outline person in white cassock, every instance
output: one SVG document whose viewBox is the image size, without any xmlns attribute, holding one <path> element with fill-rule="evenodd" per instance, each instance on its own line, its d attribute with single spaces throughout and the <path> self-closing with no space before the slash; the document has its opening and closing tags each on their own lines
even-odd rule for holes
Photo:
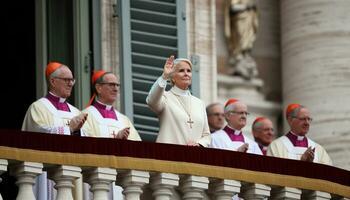
<svg viewBox="0 0 350 200">
<path fill-rule="evenodd" d="M 290 127 L 290 131 L 285 135 L 277 139 L 271 143 L 267 151 L 267 155 L 276 157 L 292 159 L 305 161 L 325 164 L 332 165 L 332 161 L 331 159 L 323 147 L 312 140 L 306 136 L 309 130 L 312 119 L 310 116 L 309 110 L 305 107 L 299 104 L 289 104 L 286 110 L 286 118 L 288 123 Z"/>
<path fill-rule="evenodd" d="M 101 70 L 94 72 L 92 79 L 92 85 L 94 92 L 94 94 L 91 99 L 87 108 L 82 111 L 83 113 L 87 113 L 89 117 L 82 128 L 85 134 L 85 136 L 94 137 L 113 138 L 138 141 L 142 140 L 128 117 L 117 111 L 113 106 L 116 100 L 119 91 L 120 83 L 117 77 L 112 73 Z M 122 192 L 122 188 L 118 186 L 117 187 L 114 181 L 111 185 L 109 194 L 109 199 L 123 199 Z M 88 190 L 88 185 L 84 183 L 84 199 L 92 199 L 91 196 L 92 196 Z"/>
<path fill-rule="evenodd" d="M 224 110 L 225 117 L 227 124 L 223 129 L 212 133 L 212 138 L 210 147 L 220 149 L 235 151 L 249 153 L 253 154 L 262 155 L 262 152 L 259 147 L 257 143 L 243 134 L 241 129 L 245 127 L 247 121 L 248 109 L 246 105 L 242 102 L 234 98 L 232 98 L 227 101 L 225 105 Z M 239 200 L 238 195 L 235 195 L 231 198 L 234 200 Z"/>
<path fill-rule="evenodd" d="M 83 113 L 87 113 L 89 117 L 86 122 L 82 128 L 86 136 L 95 137 L 113 138 L 133 140 L 138 141 L 142 141 L 138 133 L 131 122 L 128 117 L 117 111 L 113 106 L 117 98 L 119 90 L 120 84 L 118 78 L 112 73 L 101 70 L 94 73 L 92 79 L 92 83 L 95 95 L 94 94 L 92 98 L 90 104 L 87 108 L 83 110 Z"/>
<path fill-rule="evenodd" d="M 71 71 L 67 66 L 57 62 L 51 62 L 47 65 L 45 73 L 48 89 L 48 94 L 31 104 L 26 113 L 22 126 L 22 131 L 29 131 L 55 134 L 74 135 L 78 135 L 82 134 L 80 129 L 86 120 L 88 114 L 83 114 L 76 108 L 67 102 L 66 100 L 71 94 L 72 89 L 75 82 Z M 53 189 L 53 182 L 47 180 L 47 175 L 45 171 L 43 174 L 38 177 L 34 189 L 36 198 L 39 200 L 47 200 L 54 199 L 55 193 Z"/>
<path fill-rule="evenodd" d="M 243 134 L 242 129 L 246 124 L 248 112 L 247 111 L 247 106 L 242 102 L 237 99 L 231 98 L 226 103 L 224 109 L 225 114 L 225 118 L 228 124 L 221 130 L 212 133 L 212 139 L 210 147 L 214 148 L 223 149 L 235 151 L 244 152 L 255 154 L 262 155 L 262 153 L 257 143 Z"/>
<path fill-rule="evenodd" d="M 182 58 L 174 59 L 174 56 L 170 56 L 165 63 L 162 76 L 158 78 L 150 90 L 146 100 L 148 105 L 158 116 L 160 123 L 160 130 L 156 142 L 194 146 L 199 146 L 208 147 L 210 143 L 210 134 L 204 102 L 191 94 L 189 90 L 192 79 L 192 64 L 190 60 Z M 173 86 L 169 91 L 165 91 L 167 80 L 170 80 Z"/>
</svg>

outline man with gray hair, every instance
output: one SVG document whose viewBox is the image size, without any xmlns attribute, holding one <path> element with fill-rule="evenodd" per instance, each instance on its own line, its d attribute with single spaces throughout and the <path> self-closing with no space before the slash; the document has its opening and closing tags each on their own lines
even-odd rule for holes
<svg viewBox="0 0 350 200">
<path fill-rule="evenodd" d="M 224 108 L 225 118 L 227 122 L 227 126 L 225 126 L 223 130 L 216 131 L 212 135 L 211 147 L 214 148 L 243 152 L 262 155 L 262 153 L 257 143 L 242 134 L 242 129 L 246 124 L 248 112 L 247 111 L 247 106 L 242 102 L 237 99 L 232 98 L 227 101 Z"/>
<path fill-rule="evenodd" d="M 252 126 L 252 133 L 254 137 L 255 140 L 259 146 L 264 156 L 265 155 L 266 155 L 269 144 L 275 139 L 275 135 L 273 126 L 272 121 L 265 117 L 257 117 L 253 123 Z"/>
<path fill-rule="evenodd" d="M 224 126 L 225 121 L 224 112 L 223 106 L 219 103 L 211 103 L 213 104 L 209 104 L 206 108 L 206 111 L 208 119 L 209 129 L 210 127 L 210 132 L 212 133 L 216 131 L 221 130 Z"/>
<path fill-rule="evenodd" d="M 323 164 L 332 165 L 332 162 L 329 156 L 323 147 L 312 140 L 306 136 L 309 130 L 312 119 L 309 110 L 305 107 L 299 104 L 289 104 L 286 110 L 286 118 L 288 123 L 290 127 L 290 131 L 285 135 L 277 139 L 271 143 L 267 151 L 267 155 L 284 158 L 299 160 L 310 162 L 322 163 Z"/>
<path fill-rule="evenodd" d="M 71 94 L 72 89 L 75 83 L 71 70 L 66 65 L 56 62 L 51 62 L 47 65 L 45 73 L 48 86 L 48 93 L 46 96 L 39 99 L 30 105 L 25 116 L 22 126 L 22 131 L 28 131 L 66 135 L 84 135 L 80 130 L 87 118 L 87 114 L 82 113 L 76 108 L 67 102 L 66 100 Z M 35 187 L 37 187 L 35 195 L 37 200 L 55 200 L 53 186 L 53 182 L 47 179 L 47 173 L 45 172 L 39 176 L 36 181 Z"/>
</svg>

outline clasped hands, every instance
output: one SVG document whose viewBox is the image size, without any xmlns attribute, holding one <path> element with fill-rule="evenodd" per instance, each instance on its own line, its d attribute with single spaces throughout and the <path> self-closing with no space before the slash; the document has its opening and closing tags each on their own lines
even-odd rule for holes
<svg viewBox="0 0 350 200">
<path fill-rule="evenodd" d="M 315 150 L 315 148 L 309 147 L 307 149 L 303 154 L 304 155 L 302 155 L 300 160 L 309 162 L 313 162 L 314 158 Z"/>
<path fill-rule="evenodd" d="M 82 113 L 72 118 L 69 123 L 70 132 L 72 133 L 81 129 L 81 128 L 85 122 L 87 118 L 88 114 L 86 113 Z"/>
<path fill-rule="evenodd" d="M 113 138 L 120 139 L 127 139 L 130 133 L 130 127 L 127 127 L 121 130 L 116 134 L 113 132 L 112 134 Z"/>
</svg>

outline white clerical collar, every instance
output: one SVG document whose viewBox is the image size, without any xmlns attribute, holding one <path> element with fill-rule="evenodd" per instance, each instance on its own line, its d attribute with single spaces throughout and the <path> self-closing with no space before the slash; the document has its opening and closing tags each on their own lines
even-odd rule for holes
<svg viewBox="0 0 350 200">
<path fill-rule="evenodd" d="M 52 96 L 57 97 L 59 99 L 59 103 L 64 103 L 66 100 L 66 98 L 63 98 L 56 95 L 51 92 L 49 92 Z"/>
<path fill-rule="evenodd" d="M 105 110 L 111 110 L 113 107 L 113 105 L 108 105 L 103 103 L 96 99 L 97 102 L 102 105 L 105 106 Z"/>
<path fill-rule="evenodd" d="M 183 90 L 174 85 L 171 90 L 172 90 L 173 93 L 179 95 L 183 96 L 190 95 L 190 91 L 187 89 L 188 90 Z"/>
<path fill-rule="evenodd" d="M 302 141 L 303 140 L 305 136 L 300 136 L 291 131 L 290 130 L 291 134 L 292 134 L 297 137 L 298 142 L 299 141 Z"/>
<path fill-rule="evenodd" d="M 241 130 L 237 130 L 228 125 L 227 126 L 234 131 L 234 135 L 236 135 L 236 136 L 240 134 L 241 132 Z"/>
<path fill-rule="evenodd" d="M 268 149 L 268 146 L 266 146 L 262 145 L 262 149 L 265 151 L 269 150 Z"/>
</svg>

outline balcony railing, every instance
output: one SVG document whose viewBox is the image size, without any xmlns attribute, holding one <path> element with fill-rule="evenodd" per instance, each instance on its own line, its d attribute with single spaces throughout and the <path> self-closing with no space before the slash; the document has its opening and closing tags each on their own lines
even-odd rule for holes
<svg viewBox="0 0 350 200">
<path fill-rule="evenodd" d="M 147 199 L 165 200 L 170 199 L 230 199 L 236 194 L 245 199 L 345 199 L 350 197 L 350 172 L 339 168 L 320 164 L 255 155 L 215 149 L 156 143 L 127 141 L 104 138 L 94 138 L 58 135 L 7 130 L 0 130 L 0 174 L 7 171 L 16 178 L 19 191 L 16 199 L 23 200 L 35 199 L 32 188 L 35 182 L 35 177 L 44 171 L 48 172 L 48 177 L 55 182 L 57 191 L 57 199 L 73 199 L 72 191 L 75 179 L 82 177 L 90 186 L 94 199 L 107 199 L 109 184 L 114 181 L 123 188 L 123 193 L 126 200 Z"/>
</svg>

